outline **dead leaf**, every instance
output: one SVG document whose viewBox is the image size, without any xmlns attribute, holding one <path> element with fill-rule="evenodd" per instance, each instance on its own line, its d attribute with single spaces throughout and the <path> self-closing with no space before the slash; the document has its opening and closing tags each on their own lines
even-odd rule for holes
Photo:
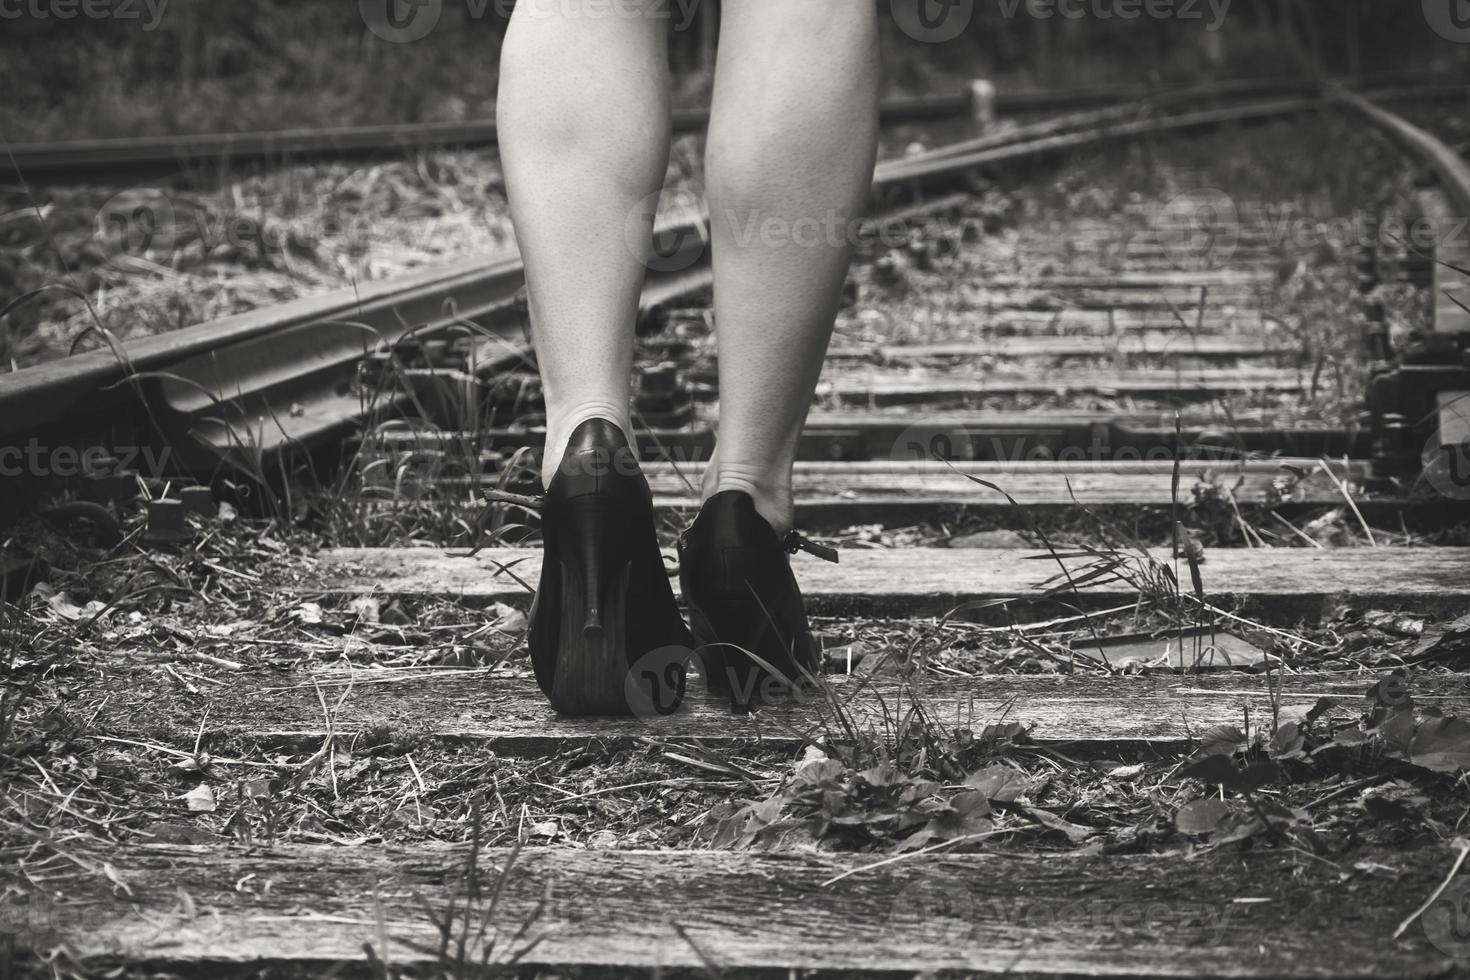
<svg viewBox="0 0 1470 980">
<path fill-rule="evenodd" d="M 1147 764 L 1136 764 L 1118 765 L 1106 770 L 1108 776 L 1120 780 L 1133 780 L 1144 774 L 1147 769 Z"/>
<path fill-rule="evenodd" d="M 1424 620 L 1385 610 L 1371 610 L 1363 615 L 1363 620 L 1367 625 L 1388 633 L 1404 637 L 1417 637 L 1425 634 L 1426 624 Z M 1464 629 L 1470 632 L 1470 615 L 1463 618 L 1465 624 Z"/>
<path fill-rule="evenodd" d="M 889 763 L 883 762 L 871 768 L 858 773 L 858 778 L 875 787 L 885 787 L 893 785 L 898 781 L 899 774 L 896 768 Z"/>
<path fill-rule="evenodd" d="M 244 785 L 244 791 L 246 795 L 254 799 L 269 798 L 273 793 L 272 779 L 258 777 L 245 780 Z"/>
<path fill-rule="evenodd" d="M 1049 830 L 1061 833 L 1072 843 L 1081 843 L 1098 832 L 1093 829 L 1072 823 L 1046 810 L 1021 803 L 1022 810 L 1031 818 Z"/>
<path fill-rule="evenodd" d="M 57 615 L 70 621 L 75 621 L 96 616 L 106 608 L 106 604 L 98 600 L 91 600 L 83 606 L 78 606 L 70 600 L 65 593 L 57 593 L 47 598 L 47 606 Z"/>
<path fill-rule="evenodd" d="M 207 784 L 202 783 L 181 797 L 186 801 L 189 810 L 195 812 L 214 812 L 217 808 L 216 798 L 211 787 Z"/>
<path fill-rule="evenodd" d="M 307 602 L 300 605 L 292 611 L 292 616 L 302 624 L 311 625 L 320 625 L 324 619 L 322 607 L 317 603 Z"/>
<path fill-rule="evenodd" d="M 1293 722 L 1288 722 L 1279 727 L 1272 739 L 1271 750 L 1272 758 L 1279 760 L 1305 757 L 1305 737 L 1300 731 L 1300 726 Z"/>
<path fill-rule="evenodd" d="M 507 634 L 518 635 L 526 631 L 528 624 L 527 614 L 514 607 L 504 603 L 495 603 L 490 610 L 495 617 L 493 627 L 496 631 Z"/>
<path fill-rule="evenodd" d="M 1202 834 L 1211 833 L 1232 810 L 1225 802 L 1215 798 L 1202 798 L 1187 804 L 1178 811 L 1175 818 L 1175 825 L 1179 832 L 1187 834 Z"/>
<path fill-rule="evenodd" d="M 996 764 L 969 775 L 964 781 L 964 787 L 982 792 L 987 799 L 1002 802 L 1012 802 L 1024 794 L 1029 785 L 1029 781 L 1026 776 L 1006 766 Z"/>
<path fill-rule="evenodd" d="M 807 783 L 820 783 L 834 781 L 840 778 L 845 770 L 841 762 L 829 759 L 822 759 L 801 762 L 797 765 L 796 777 L 799 781 Z"/>
<path fill-rule="evenodd" d="M 1428 627 L 1422 630 L 1422 637 L 1408 658 L 1412 663 L 1431 659 L 1443 661 L 1470 658 L 1470 615 L 1465 615 L 1447 624 Z"/>
<path fill-rule="evenodd" d="M 1218 725 L 1205 730 L 1200 736 L 1199 755 L 1232 755 L 1245 747 L 1247 739 L 1244 733 L 1233 725 Z"/>
<path fill-rule="evenodd" d="M 1411 751 L 1415 727 L 1414 712 L 1407 702 L 1392 709 L 1390 714 L 1379 724 L 1371 729 L 1371 733 L 1380 736 L 1386 744 L 1385 752 L 1393 758 L 1406 758 Z"/>
<path fill-rule="evenodd" d="M 1413 737 L 1410 746 L 1409 760 L 1412 764 L 1435 771 L 1453 773 L 1463 769 L 1470 769 L 1470 723 L 1453 716 L 1430 718 L 1422 722 Z"/>
<path fill-rule="evenodd" d="M 376 597 L 370 596 L 359 596 L 348 603 L 346 608 L 351 613 L 356 614 L 359 624 L 374 624 L 379 621 L 380 603 Z"/>
</svg>

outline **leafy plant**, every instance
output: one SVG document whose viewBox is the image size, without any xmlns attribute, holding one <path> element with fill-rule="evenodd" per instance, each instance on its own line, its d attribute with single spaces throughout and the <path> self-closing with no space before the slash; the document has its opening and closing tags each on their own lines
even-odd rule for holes
<svg viewBox="0 0 1470 980">
<path fill-rule="evenodd" d="M 1201 798 L 1184 805 L 1175 815 L 1176 828 L 1185 834 L 1206 835 L 1217 845 L 1264 834 L 1282 842 L 1319 848 L 1303 810 L 1287 807 L 1261 793 L 1266 787 L 1294 775 L 1306 776 L 1335 768 L 1364 769 L 1388 763 L 1415 771 L 1453 774 L 1470 769 L 1470 722 L 1429 708 L 1416 712 L 1406 678 L 1395 673 L 1366 691 L 1373 703 L 1358 721 L 1332 721 L 1328 715 L 1338 702 L 1324 697 L 1299 718 L 1284 720 L 1252 736 L 1231 725 L 1216 726 L 1202 733 L 1196 757 L 1177 773 L 1218 786 L 1223 798 Z M 1235 794 L 1240 800 L 1223 799 L 1224 794 Z"/>
</svg>

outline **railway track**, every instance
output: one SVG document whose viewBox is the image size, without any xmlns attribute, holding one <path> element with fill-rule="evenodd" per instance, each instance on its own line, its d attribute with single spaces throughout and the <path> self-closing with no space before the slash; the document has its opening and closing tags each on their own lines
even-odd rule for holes
<svg viewBox="0 0 1470 980">
<path fill-rule="evenodd" d="M 157 574 L 204 583 L 183 616 L 155 607 L 128 623 L 80 608 L 75 645 L 109 650 L 104 671 L 51 666 L 66 680 L 27 720 L 81 761 L 36 761 L 38 792 L 84 798 L 134 751 L 171 773 L 176 794 L 129 799 L 146 820 L 90 804 L 67 834 L 21 836 L 1 904 L 35 953 L 54 948 L 95 971 L 126 963 L 175 972 L 439 969 L 468 976 L 477 962 L 594 972 L 928 972 L 1204 977 L 1453 975 L 1470 953 L 1451 916 L 1462 894 L 1464 722 L 1469 700 L 1453 621 L 1470 606 L 1470 550 L 1409 533 L 1464 524 L 1469 497 L 1448 476 L 1459 434 L 1465 332 L 1451 267 L 1470 268 L 1463 244 L 1446 237 L 1433 256 L 1345 250 L 1334 310 L 1364 309 L 1370 348 L 1364 418 L 1324 409 L 1317 398 L 1333 370 L 1272 307 L 1272 292 L 1301 278 L 1264 203 L 1220 192 L 1189 166 L 1151 159 L 1151 174 L 1187 190 L 1130 218 L 1027 220 L 1000 234 L 980 175 L 1198 132 L 1343 108 L 1381 128 L 1438 177 L 1423 211 L 1452 216 L 1470 205 L 1463 164 L 1428 132 L 1342 92 L 1332 100 L 1270 98 L 1193 112 L 1110 107 L 1008 136 L 930 150 L 879 168 L 877 230 L 902 233 L 865 247 L 796 469 L 800 520 L 844 545 L 841 564 L 798 569 L 827 646 L 824 692 L 744 718 L 696 695 L 682 712 L 629 719 L 555 718 L 540 699 L 514 635 L 540 555 L 514 506 L 491 509 L 493 545 L 468 556 L 479 487 L 529 488 L 524 450 L 538 446 L 540 401 L 513 264 L 440 270 L 357 297 L 331 296 L 130 345 L 131 374 L 110 356 L 84 355 L 0 380 L 0 437 L 9 445 L 177 445 L 173 468 L 140 475 L 101 465 L 68 489 L 111 506 L 127 545 L 152 532 Z M 716 411 L 702 216 L 668 221 L 645 294 L 637 407 L 649 480 L 671 529 L 691 510 Z M 200 477 L 242 508 L 280 473 L 341 458 L 349 432 L 351 462 L 327 495 L 359 520 L 321 550 L 280 543 L 152 499 L 145 524 L 136 495 L 175 493 L 171 479 Z M 1420 297 L 1432 329 L 1392 359 L 1370 290 L 1392 286 Z M 351 538 L 438 513 L 457 547 L 348 547 Z M 11 491 L 22 502 L 56 489 L 40 479 Z M 97 596 L 122 603 L 141 571 Z M 1103 802 L 1151 815 L 1127 826 Z M 86 559 L 93 575 L 116 560 L 103 550 Z"/>
<path fill-rule="evenodd" d="M 247 166 L 270 166 L 324 160 L 357 160 L 392 157 L 434 148 L 495 146 L 498 134 L 493 119 L 459 123 L 401 124 L 314 129 L 26 143 L 8 146 L 0 165 L 0 179 L 7 181 L 116 180 L 181 172 L 208 176 Z M 953 94 L 887 99 L 880 110 L 886 124 L 964 120 L 977 112 L 1034 113 L 1076 110 L 1172 94 L 1136 87 L 1095 87 L 1069 92 L 983 89 L 983 105 L 976 105 L 976 89 L 971 85 Z M 1315 92 L 1315 83 L 1297 78 L 1228 81 L 1189 90 L 1190 99 L 1301 96 Z M 1406 73 L 1382 73 L 1343 82 L 1356 88 L 1419 84 L 1421 77 Z M 672 117 L 675 132 L 702 131 L 708 124 L 708 110 L 679 110 Z"/>
</svg>

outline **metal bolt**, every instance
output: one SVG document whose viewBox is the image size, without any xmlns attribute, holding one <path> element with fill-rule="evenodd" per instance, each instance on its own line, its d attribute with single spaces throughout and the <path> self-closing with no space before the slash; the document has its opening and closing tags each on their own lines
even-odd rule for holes
<svg viewBox="0 0 1470 980">
<path fill-rule="evenodd" d="M 1375 442 L 1372 463 L 1373 474 L 1379 476 L 1398 476 L 1411 475 L 1419 470 L 1421 462 L 1419 455 L 1413 448 L 1413 429 L 1407 418 L 1401 414 L 1389 413 L 1383 416 L 1379 437 Z"/>
<path fill-rule="evenodd" d="M 183 502 L 177 499 L 163 498 L 149 501 L 147 505 L 147 529 L 143 537 L 145 542 L 159 544 L 169 544 L 189 540 L 193 535 L 187 524 Z"/>
<path fill-rule="evenodd" d="M 192 514 L 208 518 L 212 518 L 218 515 L 218 506 L 215 500 L 212 488 L 205 486 L 183 487 L 179 492 L 179 499 L 186 514 Z"/>
<path fill-rule="evenodd" d="M 663 362 L 647 370 L 642 373 L 640 387 L 642 392 L 649 395 L 670 395 L 677 389 L 677 366 L 671 362 Z"/>
<path fill-rule="evenodd" d="M 137 473 L 132 470 L 119 470 L 116 457 L 103 456 L 87 460 L 87 472 L 83 474 L 80 496 L 85 501 L 104 505 L 109 504 L 122 505 L 135 499 L 138 494 Z"/>
<path fill-rule="evenodd" d="M 994 122 L 997 90 L 993 82 L 982 80 L 971 80 L 968 86 L 970 101 L 971 120 L 977 130 L 983 130 Z"/>
</svg>

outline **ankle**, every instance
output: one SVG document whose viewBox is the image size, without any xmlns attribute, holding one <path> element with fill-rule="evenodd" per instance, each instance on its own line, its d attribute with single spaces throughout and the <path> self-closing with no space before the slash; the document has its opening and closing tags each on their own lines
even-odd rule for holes
<svg viewBox="0 0 1470 980">
<path fill-rule="evenodd" d="M 712 461 L 704 475 L 701 500 L 706 500 L 720 492 L 733 491 L 744 492 L 752 498 L 757 513 L 771 525 L 780 538 L 794 527 L 794 503 L 789 471 L 783 476 L 771 474 L 769 467 L 758 467 L 732 463 L 720 463 Z"/>
<path fill-rule="evenodd" d="M 607 419 L 620 427 L 628 438 L 630 446 L 634 445 L 627 405 L 620 406 L 610 401 L 589 401 L 579 403 L 566 410 L 548 415 L 546 439 L 541 465 L 542 487 L 548 487 L 561 462 L 573 432 L 583 423 L 594 418 Z"/>
</svg>

